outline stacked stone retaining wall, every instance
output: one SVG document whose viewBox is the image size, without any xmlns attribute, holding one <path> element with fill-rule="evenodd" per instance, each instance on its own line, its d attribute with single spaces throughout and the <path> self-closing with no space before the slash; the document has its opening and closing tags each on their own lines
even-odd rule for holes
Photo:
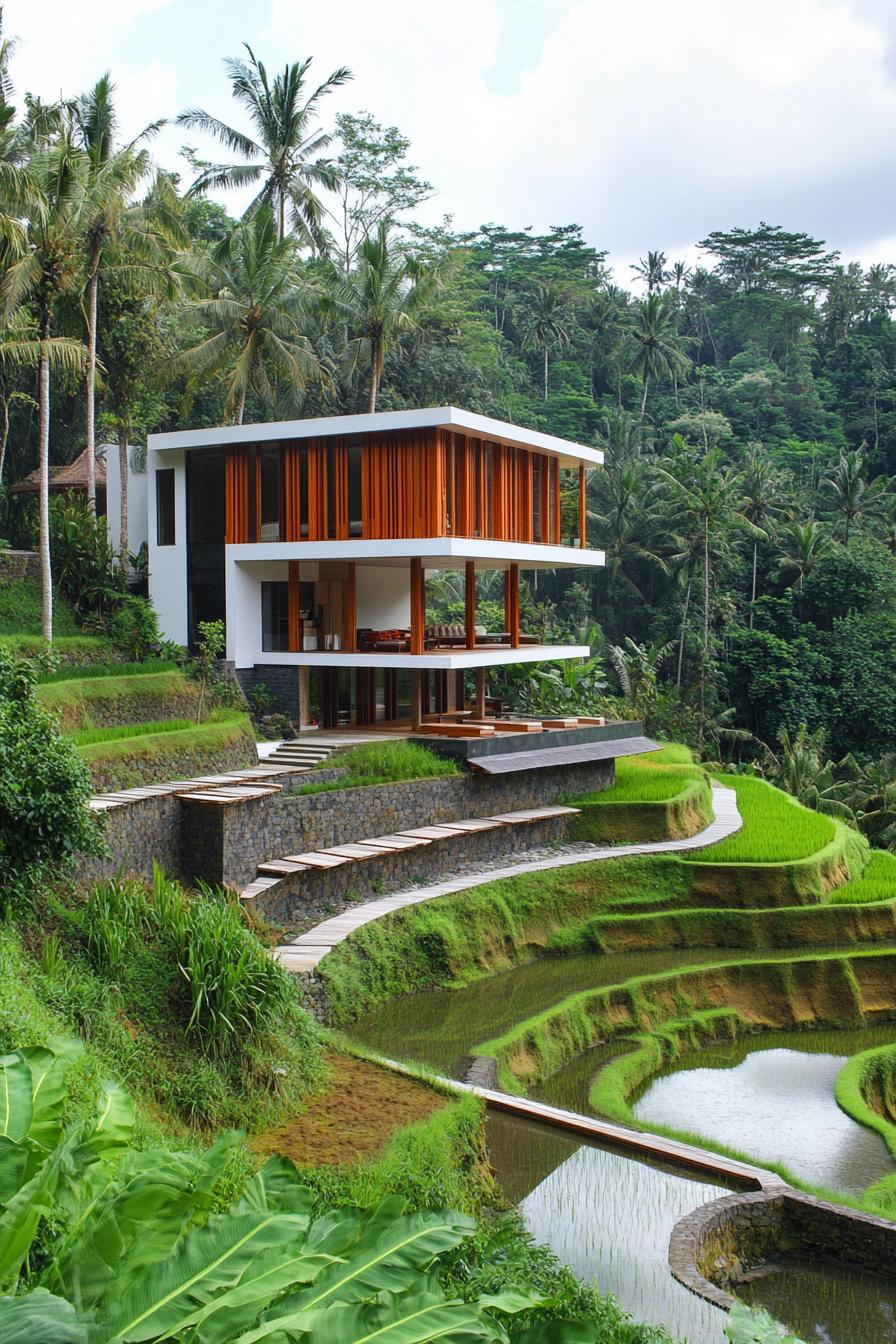
<svg viewBox="0 0 896 1344">
<path fill-rule="evenodd" d="M 610 787 L 615 772 L 612 760 L 499 776 L 468 774 L 328 791 L 304 795 L 291 791 L 234 807 L 214 809 L 185 805 L 190 817 L 185 830 L 184 864 L 196 864 L 195 876 L 241 888 L 253 879 L 259 862 L 290 854 L 333 846 L 416 827 L 549 805 L 579 794 Z M 296 776 L 296 789 L 309 781 L 307 776 Z M 327 778 L 324 772 L 314 772 L 315 783 Z"/>
<path fill-rule="evenodd" d="M 887 1220 L 839 1206 L 783 1186 L 779 1189 L 731 1195 L 706 1204 L 679 1221 L 671 1236 L 668 1262 L 675 1277 L 693 1292 L 727 1310 L 735 1300 L 731 1291 L 752 1269 L 790 1254 L 820 1256 L 896 1278 L 896 1225 Z"/>
</svg>

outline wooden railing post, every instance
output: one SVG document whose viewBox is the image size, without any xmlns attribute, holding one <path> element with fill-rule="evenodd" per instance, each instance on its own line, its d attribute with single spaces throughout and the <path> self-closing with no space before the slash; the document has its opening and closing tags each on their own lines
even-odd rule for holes
<svg viewBox="0 0 896 1344">
<path fill-rule="evenodd" d="M 300 561 L 290 561 L 288 565 L 288 631 L 289 651 L 294 652 L 300 651 L 301 627 L 300 610 L 301 604 L 300 591 Z"/>
<path fill-rule="evenodd" d="M 580 536 L 580 548 L 585 549 L 587 546 L 587 520 L 586 497 L 586 470 L 584 464 L 580 464 L 579 470 L 580 516 L 579 526 Z"/>
<path fill-rule="evenodd" d="M 410 654 L 422 654 L 424 650 L 425 605 L 424 576 L 422 561 L 418 558 L 412 558 L 410 564 Z"/>
<path fill-rule="evenodd" d="M 476 635 L 475 631 L 476 617 L 476 574 L 474 561 L 467 561 L 465 565 L 465 625 L 466 647 L 473 650 L 476 645 Z"/>
<path fill-rule="evenodd" d="M 520 646 L 520 614 L 519 591 L 519 565 L 511 562 L 505 574 L 505 623 L 509 635 L 511 647 L 516 648 Z"/>
</svg>

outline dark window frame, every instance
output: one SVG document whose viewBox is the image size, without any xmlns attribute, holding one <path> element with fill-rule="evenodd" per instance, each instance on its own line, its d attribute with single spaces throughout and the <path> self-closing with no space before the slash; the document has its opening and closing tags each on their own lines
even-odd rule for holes
<svg viewBox="0 0 896 1344">
<path fill-rule="evenodd" d="M 156 544 L 160 547 L 176 546 L 176 535 L 176 470 L 172 468 L 162 468 L 155 471 L 156 511 Z"/>
</svg>

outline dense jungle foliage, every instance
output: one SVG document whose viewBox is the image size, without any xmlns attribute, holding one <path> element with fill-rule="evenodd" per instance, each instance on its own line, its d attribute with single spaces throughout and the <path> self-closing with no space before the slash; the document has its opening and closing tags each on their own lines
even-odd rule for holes
<svg viewBox="0 0 896 1344">
<path fill-rule="evenodd" d="M 251 50 L 228 62 L 217 108 L 181 112 L 185 141 L 197 129 L 223 146 L 219 163 L 186 146 L 192 181 L 153 167 L 153 127 L 128 144 L 118 128 L 112 80 L 51 106 L 12 91 L 9 43 L 2 51 L 2 297 L 6 323 L 0 344 L 0 534 L 19 544 L 63 545 L 59 520 L 39 528 L 35 503 L 3 492 L 43 460 L 48 471 L 108 437 L 137 463 L 146 432 L 247 420 L 453 403 L 605 448 L 607 466 L 589 481 L 589 543 L 607 550 L 604 570 L 541 576 L 524 597 L 524 622 L 548 638 L 586 632 L 600 658 L 585 669 L 550 669 L 505 688 L 523 708 L 554 709 L 604 695 L 647 717 L 650 726 L 722 756 L 759 760 L 780 778 L 779 737 L 805 728 L 818 770 L 849 756 L 836 778 L 855 816 L 873 810 L 896 774 L 885 757 L 896 731 L 896 672 L 888 654 L 896 629 L 896 489 L 896 266 L 851 263 L 808 234 L 765 223 L 709 232 L 693 267 L 653 250 L 626 275 L 612 275 L 604 252 L 573 223 L 543 233 L 491 223 L 471 232 L 421 226 L 416 216 L 434 190 L 411 162 L 408 139 L 369 113 L 350 114 L 351 72 L 338 69 L 318 87 L 305 62 L 269 72 Z M 448 576 L 431 584 L 431 610 L 447 617 L 463 602 Z M 248 187 L 257 193 L 240 219 L 206 192 Z M 879 827 L 891 825 L 887 794 Z"/>
</svg>

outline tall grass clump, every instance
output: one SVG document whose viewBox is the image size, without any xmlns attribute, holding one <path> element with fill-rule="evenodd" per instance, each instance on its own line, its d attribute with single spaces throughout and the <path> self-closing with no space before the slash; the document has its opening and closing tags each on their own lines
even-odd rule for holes
<svg viewBox="0 0 896 1344">
<path fill-rule="evenodd" d="M 195 1040 L 207 1057 L 234 1056 L 257 1043 L 274 1030 L 293 996 L 291 978 L 270 956 L 245 923 L 241 909 L 224 894 L 205 886 L 193 896 L 155 867 L 151 893 L 136 879 L 112 879 L 93 888 L 85 903 L 81 926 L 84 946 L 95 968 L 114 977 L 122 971 L 136 939 L 147 938 L 159 945 L 186 993 L 182 1011 L 184 1033 Z"/>
<path fill-rule="evenodd" d="M 788 795 L 762 780 L 754 777 L 725 775 L 721 782 L 734 788 L 743 822 L 742 830 L 705 851 L 696 851 L 680 856 L 686 861 L 702 863 L 747 864 L 779 864 L 811 858 L 835 839 L 836 829 L 834 822 L 828 817 L 806 809 Z"/>
<path fill-rule="evenodd" d="M 92 678 L 121 677 L 139 676 L 178 671 L 178 664 L 172 660 L 157 658 L 142 662 L 110 663 L 103 662 L 87 666 L 62 666 L 42 672 L 37 678 L 38 684 L 49 684 L 74 680 L 81 681 Z"/>
<path fill-rule="evenodd" d="M 296 790 L 299 795 L 386 783 L 458 775 L 458 768 L 453 760 L 439 756 L 414 742 L 401 740 L 393 743 L 371 743 L 358 745 L 338 758 L 338 766 L 346 771 L 338 780 L 306 785 Z"/>
<path fill-rule="evenodd" d="M 705 778 L 705 772 L 698 766 L 691 764 L 664 764 L 644 755 L 617 759 L 615 783 L 608 789 L 587 795 L 580 801 L 601 803 L 610 802 L 664 802 L 675 798 L 691 783 Z"/>
</svg>

